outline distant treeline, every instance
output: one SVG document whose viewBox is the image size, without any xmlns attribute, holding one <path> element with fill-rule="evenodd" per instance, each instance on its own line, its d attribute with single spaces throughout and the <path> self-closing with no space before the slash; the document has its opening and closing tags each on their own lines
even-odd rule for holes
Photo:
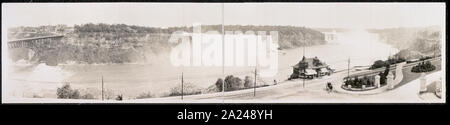
<svg viewBox="0 0 450 125">
<path fill-rule="evenodd" d="M 307 46 L 325 44 L 324 36 L 321 32 L 308 28 L 303 27 L 283 26 L 253 26 L 249 25 L 245 26 L 237 25 L 228 25 L 224 27 L 226 31 L 240 31 L 245 32 L 250 30 L 255 32 L 260 31 L 267 31 L 267 35 L 271 31 L 278 31 L 280 39 L 279 40 L 279 44 L 281 49 L 292 48 L 303 46 Z M 140 37 L 144 36 L 148 34 L 153 34 L 157 37 L 161 37 L 163 35 L 169 35 L 176 31 L 181 31 L 192 32 L 194 28 L 190 27 L 176 27 L 162 28 L 146 27 L 121 24 L 112 25 L 106 24 L 86 24 L 82 25 L 74 25 L 75 33 L 86 35 L 85 34 L 97 33 L 108 34 L 101 36 L 108 40 L 117 40 L 121 38 L 134 37 Z M 202 32 L 212 31 L 216 31 L 221 32 L 222 25 L 201 25 Z M 154 41 L 156 42 L 167 43 L 167 39 L 163 41 Z"/>
<path fill-rule="evenodd" d="M 38 34 L 64 34 L 65 36 L 62 40 L 62 45 L 54 52 L 41 54 L 35 56 L 52 57 L 61 62 L 72 61 L 84 63 L 121 63 L 147 61 L 155 55 L 165 51 L 169 51 L 174 45 L 168 42 L 171 34 L 176 31 L 180 31 L 193 32 L 193 27 L 176 27 L 160 28 L 139 26 L 120 24 L 95 24 L 89 23 L 87 24 L 77 25 L 70 27 L 63 25 L 32 27 L 17 27 L 8 30 L 8 39 L 15 39 L 35 37 Z M 296 48 L 302 46 L 308 46 L 325 44 L 324 36 L 321 32 L 305 27 L 281 26 L 252 26 L 226 25 L 224 31 L 240 31 L 245 32 L 251 30 L 255 32 L 260 31 L 267 31 L 268 36 L 270 31 L 278 31 L 279 37 L 279 45 L 280 49 Z M 202 32 L 214 30 L 221 32 L 222 25 L 201 25 Z M 13 51 L 17 54 L 12 55 L 25 55 L 28 53 L 25 49 L 22 51 Z M 43 58 L 35 57 L 38 60 Z"/>
<path fill-rule="evenodd" d="M 349 29 L 341 28 L 312 28 L 315 30 L 322 32 L 338 32 L 336 33 L 342 32 L 346 32 L 351 31 Z"/>
<path fill-rule="evenodd" d="M 112 25 L 106 24 L 86 24 L 82 25 L 74 25 L 75 33 L 82 35 L 80 37 L 94 33 L 98 33 L 107 40 L 117 40 L 121 38 L 136 37 L 142 37 L 148 34 L 153 34 L 157 37 L 161 37 L 163 35 L 169 35 L 176 31 L 181 31 L 192 32 L 194 28 L 190 27 L 176 27 L 162 28 L 146 27 L 121 24 Z M 228 25 L 224 27 L 226 31 L 240 31 L 245 32 L 250 30 L 255 32 L 260 31 L 267 31 L 267 35 L 271 31 L 279 31 L 279 44 L 281 49 L 293 48 L 303 46 L 307 46 L 325 44 L 324 36 L 321 32 L 308 28 L 303 27 L 283 26 L 254 26 Z M 202 32 L 212 31 L 216 31 L 221 32 L 221 25 L 201 25 Z M 157 42 L 167 43 L 167 39 L 163 41 L 154 41 Z M 94 36 L 88 36 L 91 37 L 96 37 Z M 108 35 L 101 35 L 106 34 Z"/>
</svg>

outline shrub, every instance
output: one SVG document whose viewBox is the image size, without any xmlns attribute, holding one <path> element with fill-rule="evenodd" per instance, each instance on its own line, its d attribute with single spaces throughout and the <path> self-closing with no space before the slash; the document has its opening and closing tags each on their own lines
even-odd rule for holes
<svg viewBox="0 0 450 125">
<path fill-rule="evenodd" d="M 381 60 L 377 60 L 378 61 L 375 61 L 373 65 L 370 65 L 372 66 L 368 69 L 374 69 L 386 66 L 386 63 L 385 62 Z"/>
<path fill-rule="evenodd" d="M 351 80 L 348 80 L 344 82 L 346 84 L 344 84 L 345 86 L 350 85 L 353 87 L 351 88 L 362 88 L 362 85 L 365 85 L 367 87 L 374 86 L 374 77 L 372 76 L 368 77 L 370 76 L 365 76 L 362 78 L 358 78 L 356 77 Z"/>
<path fill-rule="evenodd" d="M 118 101 L 122 101 L 123 99 L 123 95 L 117 95 L 116 100 Z"/>
<path fill-rule="evenodd" d="M 145 92 L 143 93 L 142 93 L 135 98 L 138 99 L 151 98 L 155 96 L 150 92 Z"/>
<path fill-rule="evenodd" d="M 221 92 L 221 90 L 219 90 L 215 84 L 213 84 L 208 87 L 204 89 L 203 88 L 201 93 L 210 93 Z"/>
<path fill-rule="evenodd" d="M 81 99 L 95 99 L 93 95 L 89 93 L 86 94 L 82 96 L 81 95 Z"/>
<path fill-rule="evenodd" d="M 384 67 L 390 64 L 394 64 L 403 62 L 407 61 L 403 58 L 399 57 L 395 58 L 391 58 L 385 61 L 379 60 L 375 61 L 374 64 L 373 63 L 369 69 L 374 69 Z"/>
<path fill-rule="evenodd" d="M 362 84 L 368 86 L 374 86 L 374 76 L 369 76 L 371 77 L 367 76 L 364 76 L 362 80 Z"/>
<path fill-rule="evenodd" d="M 239 77 L 235 77 L 232 75 L 230 75 L 226 77 L 224 81 L 226 86 L 226 91 L 229 91 L 238 90 L 242 88 L 243 88 L 243 84 L 241 79 Z"/>
<path fill-rule="evenodd" d="M 422 61 L 433 58 L 430 56 L 426 56 L 421 58 L 418 60 Z"/>
<path fill-rule="evenodd" d="M 171 89 L 169 96 L 175 96 L 186 95 L 190 95 L 201 94 L 201 89 L 193 84 L 189 83 L 184 83 L 183 88 L 183 92 L 181 92 L 181 86 L 177 86 Z"/>
<path fill-rule="evenodd" d="M 250 76 L 246 76 L 244 80 L 244 86 L 245 88 L 249 88 L 253 87 L 254 83 L 251 77 Z"/>
<path fill-rule="evenodd" d="M 78 90 L 74 90 L 70 96 L 69 98 L 72 99 L 79 99 L 80 98 L 80 94 Z"/>
<path fill-rule="evenodd" d="M 43 98 L 43 97 L 39 95 L 33 94 L 32 98 Z"/>
<path fill-rule="evenodd" d="M 407 60 L 401 57 L 397 57 L 395 58 L 389 58 L 387 61 L 388 64 L 394 64 L 404 62 Z"/>
<path fill-rule="evenodd" d="M 223 83 L 224 81 L 220 78 L 215 82 L 217 83 L 215 83 L 217 90 L 222 91 L 223 89 Z"/>
<path fill-rule="evenodd" d="M 69 86 L 71 85 L 67 83 L 65 84 L 60 88 L 57 88 L 57 98 L 60 99 L 79 99 L 80 97 L 79 91 L 77 90 L 71 90 L 73 89 Z"/>
<path fill-rule="evenodd" d="M 436 66 L 432 65 L 430 61 L 426 61 L 428 62 L 424 62 L 420 63 L 412 68 L 411 71 L 412 72 L 419 73 L 423 72 L 427 72 L 432 71 L 436 69 Z"/>
<path fill-rule="evenodd" d="M 116 91 L 112 89 L 105 89 L 103 93 L 104 95 L 104 99 L 108 100 L 113 99 L 115 99 L 117 91 Z"/>
<path fill-rule="evenodd" d="M 217 80 L 215 84 L 216 86 L 219 90 L 222 90 L 222 86 L 224 82 L 225 85 L 225 91 L 229 91 L 238 90 L 244 88 L 244 86 L 241 79 L 239 77 L 235 77 L 232 75 L 230 75 L 226 77 L 225 80 L 223 80 L 220 78 Z"/>
<path fill-rule="evenodd" d="M 81 91 L 77 89 L 72 89 L 69 83 L 65 83 L 61 88 L 57 88 L 57 98 L 60 99 L 95 99 L 94 95 L 89 92 L 81 90 L 83 91 L 79 92 Z M 82 94 L 82 93 L 86 93 L 87 94 Z"/>
</svg>

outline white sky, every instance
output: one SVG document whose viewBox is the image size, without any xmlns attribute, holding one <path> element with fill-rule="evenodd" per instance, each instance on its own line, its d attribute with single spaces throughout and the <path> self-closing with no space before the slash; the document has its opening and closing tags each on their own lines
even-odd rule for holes
<svg viewBox="0 0 450 125">
<path fill-rule="evenodd" d="M 224 20 L 226 25 L 230 24 L 251 25 L 286 25 L 314 27 L 367 28 L 409 27 L 437 25 L 441 25 L 445 24 L 445 3 L 226 3 L 224 9 L 225 16 Z M 94 23 L 103 23 L 114 24 L 121 23 L 133 25 L 161 27 L 167 27 L 185 25 L 192 25 L 193 23 L 212 24 L 222 24 L 222 3 L 32 3 L 2 3 L 2 25 L 7 27 L 24 26 L 31 26 L 65 24 L 71 26 L 75 24 Z"/>
</svg>

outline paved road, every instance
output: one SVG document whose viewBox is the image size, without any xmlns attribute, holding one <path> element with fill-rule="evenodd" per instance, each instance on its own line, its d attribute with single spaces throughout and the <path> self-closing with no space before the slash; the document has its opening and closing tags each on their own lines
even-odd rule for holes
<svg viewBox="0 0 450 125">
<path fill-rule="evenodd" d="M 342 72 L 338 73 L 337 73 L 330 76 L 324 76 L 324 77 L 312 80 L 306 80 L 305 83 L 305 88 L 303 88 L 303 80 L 296 80 L 286 81 L 274 86 L 270 86 L 261 88 L 258 88 L 257 87 L 255 97 L 253 89 L 243 90 L 242 91 L 242 92 L 237 93 L 231 92 L 227 92 L 225 93 L 230 93 L 223 96 L 222 95 L 218 96 L 200 97 L 188 98 L 186 99 L 222 99 L 237 100 L 260 99 L 274 99 L 281 98 L 284 96 L 288 96 L 290 93 L 293 94 L 299 91 L 306 90 L 315 90 L 324 91 L 326 82 L 330 81 L 337 81 L 341 79 L 347 73 Z M 336 85 L 333 86 L 337 86 L 337 82 Z"/>
<path fill-rule="evenodd" d="M 185 99 L 214 99 L 237 100 L 266 99 L 280 99 L 289 98 L 293 96 L 311 96 L 319 98 L 326 98 L 330 97 L 335 98 L 336 94 L 347 95 L 349 94 L 337 93 L 330 94 L 325 90 L 325 86 L 327 82 L 331 82 L 334 87 L 339 87 L 342 82 L 342 79 L 347 76 L 347 72 L 340 72 L 334 74 L 330 76 L 324 76 L 324 77 L 312 80 L 307 80 L 305 83 L 305 88 L 303 88 L 303 80 L 297 80 L 287 81 L 283 82 L 278 85 L 261 88 L 256 88 L 256 93 L 255 97 L 253 89 L 243 90 L 240 92 L 227 92 L 223 95 L 213 96 L 198 96 L 188 97 Z M 363 72 L 374 72 L 372 71 L 355 71 L 350 74 L 367 74 Z M 419 62 L 408 64 L 403 67 L 403 69 L 408 68 L 418 63 Z M 435 59 L 431 62 L 442 61 L 439 59 Z M 375 71 L 384 71 L 384 68 Z M 395 69 L 395 66 L 391 66 L 394 68 L 391 71 Z"/>
</svg>

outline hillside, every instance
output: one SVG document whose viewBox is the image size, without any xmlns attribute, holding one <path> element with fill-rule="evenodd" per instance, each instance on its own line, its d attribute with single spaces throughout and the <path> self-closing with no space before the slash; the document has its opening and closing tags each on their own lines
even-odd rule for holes
<svg viewBox="0 0 450 125">
<path fill-rule="evenodd" d="M 88 24 L 76 25 L 73 27 L 62 25 L 34 27 L 17 27 L 8 29 L 8 39 L 14 39 L 29 38 L 54 34 L 63 34 L 66 36 L 62 39 L 62 43 L 54 52 L 37 55 L 30 60 L 34 62 L 43 60 L 43 57 L 54 57 L 59 63 L 63 62 L 92 63 L 120 63 L 143 62 L 148 62 L 153 57 L 159 54 L 167 52 L 175 45 L 168 42 L 171 33 L 182 30 L 188 32 L 192 32 L 193 27 L 178 27 L 160 28 L 139 26 L 120 24 L 94 24 L 90 23 Z M 250 26 L 230 25 L 225 27 L 225 31 L 240 31 L 245 32 L 249 30 L 255 31 L 279 31 L 279 43 L 280 49 L 285 49 L 294 48 L 302 46 L 308 46 L 325 44 L 324 36 L 321 32 L 308 28 L 303 27 L 281 26 Z M 14 61 L 26 58 L 28 54 L 29 49 L 14 49 L 9 52 L 11 57 Z M 202 25 L 202 32 L 214 30 L 221 32 L 221 25 Z"/>
<path fill-rule="evenodd" d="M 398 55 L 406 58 L 419 57 L 422 55 L 432 55 L 436 54 L 437 55 L 441 53 L 440 49 L 442 48 L 441 39 L 442 33 L 439 26 L 433 26 L 431 27 L 427 27 L 405 28 L 400 28 L 378 29 L 370 29 L 369 32 L 375 33 L 379 34 L 381 41 L 385 42 L 401 50 Z"/>
</svg>

